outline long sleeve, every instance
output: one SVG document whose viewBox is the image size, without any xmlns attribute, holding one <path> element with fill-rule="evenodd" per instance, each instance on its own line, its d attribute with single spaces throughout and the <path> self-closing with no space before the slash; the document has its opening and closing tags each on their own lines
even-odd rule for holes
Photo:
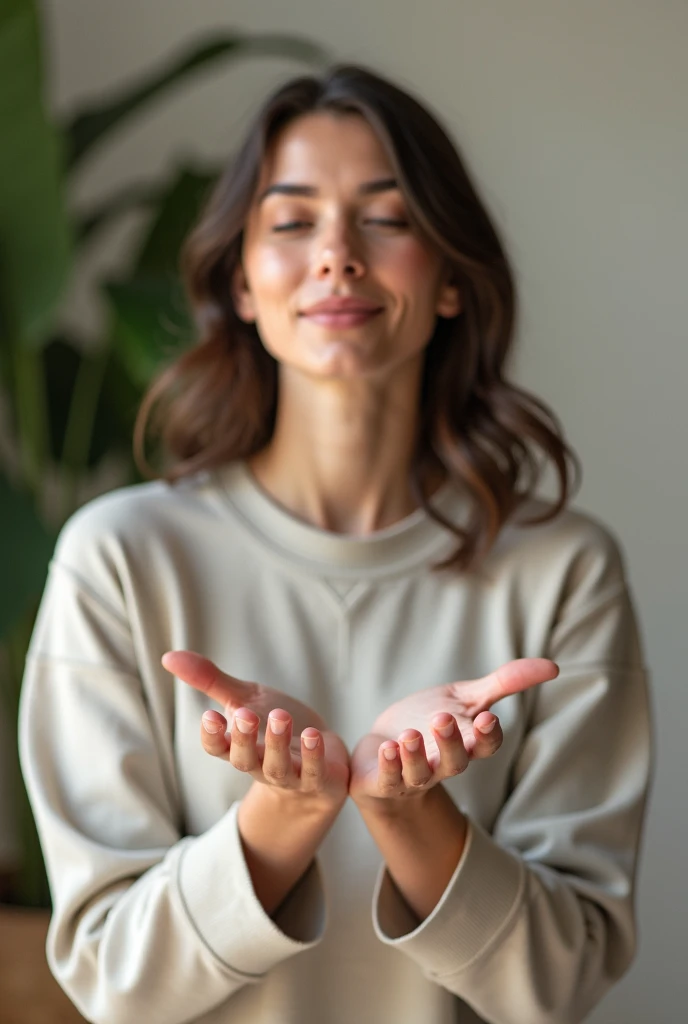
<svg viewBox="0 0 688 1024">
<path fill-rule="evenodd" d="M 618 546 L 602 528 L 568 568 L 544 649 L 539 652 L 560 664 L 560 676 L 523 696 L 529 710 L 529 724 L 512 768 L 512 788 L 490 832 L 471 820 L 464 854 L 432 915 L 416 927 L 384 868 L 380 873 L 374 899 L 374 922 L 379 939 L 409 955 L 429 977 L 462 999 L 490 1024 L 572 1024 L 582 1021 L 629 965 L 635 953 L 634 887 L 643 816 L 651 771 L 651 735 L 646 673 L 633 607 Z"/>
<path fill-rule="evenodd" d="M 115 558 L 92 544 L 82 517 L 63 531 L 51 568 L 28 655 L 22 695 L 20 733 L 22 765 L 45 856 L 53 900 L 53 913 L 48 940 L 48 961 L 57 980 L 87 1019 L 105 1024 L 170 1024 L 197 1019 L 247 984 L 259 981 L 275 964 L 316 944 L 323 926 L 322 889 L 317 865 L 310 868 L 274 920 L 268 917 L 254 894 L 237 830 L 235 801 L 212 827 L 199 836 L 184 836 L 178 788 L 160 753 L 161 739 L 140 674 Z M 299 901 L 297 937 L 289 933 L 289 900 Z"/>
</svg>

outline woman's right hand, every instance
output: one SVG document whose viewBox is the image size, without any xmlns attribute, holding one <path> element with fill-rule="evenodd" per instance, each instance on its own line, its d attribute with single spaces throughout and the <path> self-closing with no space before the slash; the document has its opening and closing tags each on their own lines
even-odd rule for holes
<svg viewBox="0 0 688 1024">
<path fill-rule="evenodd" d="M 205 657 L 189 651 L 167 652 L 162 659 L 163 666 L 183 681 L 205 693 L 223 707 L 224 714 L 211 709 L 202 715 L 201 742 L 208 754 L 225 759 L 241 771 L 249 773 L 255 781 L 240 803 L 237 821 L 246 862 L 256 896 L 267 913 L 272 915 L 308 868 L 347 797 L 349 778 L 349 753 L 340 737 L 326 729 L 325 724 L 313 709 L 286 694 L 257 683 L 244 682 L 226 674 Z"/>
<path fill-rule="evenodd" d="M 205 693 L 222 706 L 225 714 L 212 710 L 206 711 L 202 717 L 201 743 L 209 754 L 226 760 L 239 770 L 277 791 L 299 793 L 337 803 L 346 801 L 349 780 L 349 753 L 340 737 L 327 729 L 323 720 L 312 708 L 284 693 L 261 684 L 241 681 L 223 672 L 209 659 L 190 651 L 167 652 L 162 659 L 163 666 L 186 683 Z"/>
</svg>

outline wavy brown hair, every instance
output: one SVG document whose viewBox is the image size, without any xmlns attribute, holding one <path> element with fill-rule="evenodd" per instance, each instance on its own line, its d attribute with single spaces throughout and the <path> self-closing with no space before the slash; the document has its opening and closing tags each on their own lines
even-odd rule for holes
<svg viewBox="0 0 688 1024">
<path fill-rule="evenodd" d="M 516 304 L 514 277 L 501 240 L 455 146 L 434 116 L 412 96 L 366 68 L 340 63 L 320 77 L 299 76 L 282 85 L 263 103 L 234 159 L 219 180 L 182 250 L 181 271 L 198 332 L 198 342 L 153 380 L 140 406 L 134 430 L 134 456 L 144 476 L 162 476 L 169 481 L 254 454 L 268 443 L 274 430 L 278 397 L 278 363 L 264 348 L 255 326 L 238 318 L 229 290 L 233 272 L 241 258 L 243 230 L 268 148 L 282 127 L 299 116 L 318 111 L 364 116 L 386 149 L 415 230 L 448 261 L 461 292 L 462 310 L 456 318 L 438 319 L 426 352 L 420 399 L 419 430 L 410 481 L 417 502 L 460 540 L 455 553 L 441 565 L 467 572 L 478 565 L 515 509 L 534 494 L 543 467 L 552 462 L 560 491 L 554 504 L 523 524 L 534 525 L 554 518 L 564 507 L 572 491 L 571 468 L 575 470 L 574 490 L 580 483 L 580 461 L 564 439 L 559 420 L 541 400 L 505 379 L 505 365 L 513 344 Z M 423 484 L 429 473 L 439 469 L 461 483 L 474 499 L 472 513 L 465 527 L 445 520 L 424 495 Z M 169 464 L 165 472 L 152 471 L 143 452 L 148 431 L 154 433 Z"/>
</svg>

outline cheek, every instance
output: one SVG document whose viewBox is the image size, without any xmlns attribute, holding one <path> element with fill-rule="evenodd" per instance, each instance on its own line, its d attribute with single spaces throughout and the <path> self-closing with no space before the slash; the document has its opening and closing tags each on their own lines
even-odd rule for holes
<svg viewBox="0 0 688 1024">
<path fill-rule="evenodd" d="M 265 349 L 276 358 L 282 360 L 288 353 L 290 332 L 289 321 L 292 315 L 293 300 L 301 278 L 299 262 L 294 253 L 287 254 L 279 246 L 255 246 L 249 259 L 245 259 L 245 266 L 251 290 L 253 294 L 256 313 L 256 327 Z"/>
<path fill-rule="evenodd" d="M 437 257 L 422 246 L 414 239 L 408 239 L 405 243 L 401 244 L 394 249 L 386 263 L 386 271 L 402 290 L 416 292 L 421 282 L 427 285 L 429 292 L 433 286 L 438 272 Z"/>
<path fill-rule="evenodd" d="M 281 298 L 284 292 L 290 288 L 299 277 L 301 272 L 301 259 L 293 252 L 288 254 L 282 249 L 270 246 L 265 246 L 254 252 L 247 268 L 248 276 L 251 281 L 254 292 L 267 298 L 271 296 Z"/>
<path fill-rule="evenodd" d="M 436 315 L 437 289 L 439 280 L 440 268 L 436 254 L 427 250 L 414 239 L 409 239 L 406 243 L 397 247 L 386 265 L 386 274 L 390 286 L 404 296 L 406 309 L 405 318 L 416 330 L 424 330 L 427 325 L 434 323 Z"/>
</svg>

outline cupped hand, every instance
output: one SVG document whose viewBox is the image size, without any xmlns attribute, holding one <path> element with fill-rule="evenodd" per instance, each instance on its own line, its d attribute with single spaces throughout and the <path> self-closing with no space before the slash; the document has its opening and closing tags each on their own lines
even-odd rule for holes
<svg viewBox="0 0 688 1024">
<path fill-rule="evenodd" d="M 299 733 L 307 727 L 312 726 L 319 730 L 326 730 L 326 724 L 320 715 L 311 707 L 284 692 L 257 682 L 250 682 L 239 679 L 224 672 L 209 659 L 193 651 L 182 650 L 168 652 L 162 656 L 163 667 L 194 688 L 204 693 L 223 707 L 224 713 L 230 720 L 239 708 L 248 708 L 258 715 L 263 725 L 270 711 L 276 707 L 283 707 L 293 720 L 294 733 Z"/>
<path fill-rule="evenodd" d="M 462 772 L 468 763 L 468 758 L 460 732 L 453 717 L 446 713 L 433 716 L 432 726 L 435 751 L 428 753 L 422 732 L 415 729 L 404 729 L 397 740 L 386 739 L 382 734 L 368 734 L 360 740 L 352 754 L 349 794 L 355 802 L 361 804 L 366 801 L 419 795 L 431 789 L 437 784 Z"/>
<path fill-rule="evenodd" d="M 463 772 L 471 760 L 492 756 L 503 743 L 503 733 L 497 716 L 488 711 L 490 707 L 505 696 L 517 693 L 556 677 L 559 671 L 558 666 L 548 659 L 531 658 L 512 660 L 483 678 L 451 683 L 415 692 L 390 706 L 378 716 L 370 733 L 361 739 L 352 754 L 349 793 L 356 802 L 422 794 L 441 782 Z"/>
<path fill-rule="evenodd" d="M 210 709 L 203 714 L 201 726 L 201 742 L 207 753 L 226 760 L 239 770 L 248 773 L 257 781 L 285 791 L 296 791 L 338 800 L 346 797 L 349 778 L 349 754 L 341 738 L 326 728 L 324 721 L 312 708 L 295 698 L 263 684 L 242 681 L 223 672 L 209 659 L 190 651 L 167 652 L 162 659 L 163 666 L 185 682 L 204 693 L 223 707 L 224 714 Z"/>
<path fill-rule="evenodd" d="M 523 658 L 511 661 L 485 676 L 477 679 L 449 683 L 415 692 L 391 705 L 377 717 L 370 732 L 384 740 L 397 740 L 403 730 L 414 730 L 421 733 L 427 755 L 434 763 L 440 755 L 439 737 L 432 725 L 433 716 L 441 712 L 451 717 L 457 725 L 467 761 L 492 756 L 502 744 L 503 734 L 498 718 L 488 710 L 502 698 L 525 690 L 556 677 L 560 670 L 552 660 L 541 658 Z"/>
</svg>

